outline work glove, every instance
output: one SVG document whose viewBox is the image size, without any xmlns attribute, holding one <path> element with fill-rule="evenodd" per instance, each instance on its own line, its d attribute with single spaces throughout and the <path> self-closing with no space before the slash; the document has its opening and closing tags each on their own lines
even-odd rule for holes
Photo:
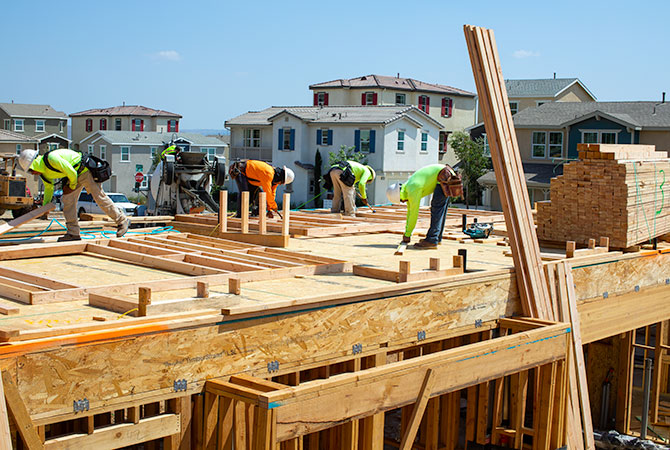
<svg viewBox="0 0 670 450">
<path fill-rule="evenodd" d="M 268 210 L 266 214 L 267 218 L 273 218 L 274 216 L 273 212 L 271 211 L 273 210 Z"/>
</svg>

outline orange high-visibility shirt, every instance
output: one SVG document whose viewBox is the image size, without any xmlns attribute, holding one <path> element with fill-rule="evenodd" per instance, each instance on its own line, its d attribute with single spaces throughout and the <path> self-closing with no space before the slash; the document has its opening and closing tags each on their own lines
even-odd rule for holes
<svg viewBox="0 0 670 450">
<path fill-rule="evenodd" d="M 278 208 L 275 200 L 277 184 L 272 184 L 275 172 L 272 166 L 262 161 L 252 160 L 247 160 L 245 174 L 247 176 L 248 180 L 251 185 L 260 186 L 267 194 L 267 208 L 271 210 L 277 210 Z"/>
</svg>

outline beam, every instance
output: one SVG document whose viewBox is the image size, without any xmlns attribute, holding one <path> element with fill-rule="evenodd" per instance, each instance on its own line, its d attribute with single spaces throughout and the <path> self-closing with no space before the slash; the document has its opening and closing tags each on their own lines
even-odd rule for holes
<svg viewBox="0 0 670 450">
<path fill-rule="evenodd" d="M 2 382 L 4 390 L 4 397 L 6 404 L 8 410 L 18 431 L 29 450 L 36 450 L 43 449 L 44 447 L 24 403 L 21 398 L 17 387 L 10 373 L 6 371 L 2 371 Z"/>
<path fill-rule="evenodd" d="M 49 203 L 27 213 L 4 224 L 0 225 L 0 235 L 10 231 L 15 228 L 21 225 L 29 222 L 55 209 L 56 207 L 55 203 Z"/>
<path fill-rule="evenodd" d="M 427 404 L 428 402 L 434 381 L 434 371 L 431 369 L 427 369 L 426 373 L 417 401 L 414 406 L 409 422 L 408 427 L 405 431 L 400 444 L 400 450 L 411 450 Z"/>
</svg>

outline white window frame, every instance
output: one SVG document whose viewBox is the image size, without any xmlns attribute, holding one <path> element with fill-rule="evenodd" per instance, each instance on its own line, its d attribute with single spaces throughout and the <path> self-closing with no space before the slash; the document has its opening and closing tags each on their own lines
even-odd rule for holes
<svg viewBox="0 0 670 450">
<path fill-rule="evenodd" d="M 365 106 L 373 106 L 374 104 L 374 92 L 365 92 Z"/>
<path fill-rule="evenodd" d="M 46 128 L 46 122 L 45 120 L 37 119 L 35 122 L 35 132 L 44 132 Z M 41 124 L 41 128 L 40 126 Z"/>
<path fill-rule="evenodd" d="M 261 144 L 262 130 L 253 128 L 245 128 L 243 134 L 243 146 L 250 148 L 260 148 Z M 257 131 L 258 136 L 255 135 Z"/>
<path fill-rule="evenodd" d="M 87 148 L 88 149 L 88 153 L 89 155 L 93 155 L 94 153 L 94 145 L 88 145 Z"/>
<path fill-rule="evenodd" d="M 405 153 L 404 146 L 405 146 L 405 142 L 406 130 L 404 129 L 397 129 L 397 142 L 396 153 Z"/>
<path fill-rule="evenodd" d="M 584 138 L 585 133 L 597 133 L 597 143 L 602 143 L 602 134 L 615 134 L 615 140 L 614 144 L 618 144 L 618 137 L 621 130 L 603 129 L 579 129 L 581 136 L 581 143 L 585 143 Z"/>
<path fill-rule="evenodd" d="M 420 135 L 419 148 L 421 153 L 428 153 L 429 132 L 422 130 L 420 131 Z M 425 141 L 424 139 L 425 136 Z"/>
<path fill-rule="evenodd" d="M 325 104 L 326 92 L 317 92 L 317 106 L 324 106 Z"/>
<path fill-rule="evenodd" d="M 562 159 L 565 153 L 564 148 L 564 133 L 561 131 L 533 131 L 531 137 L 531 157 L 534 159 Z M 551 144 L 551 139 L 552 135 L 561 135 L 561 151 L 560 156 L 551 156 L 551 148 L 556 146 L 559 144 Z M 536 144 L 535 143 L 534 137 L 536 134 L 540 134 L 544 135 L 544 144 Z M 540 146 L 542 145 L 544 148 L 543 156 L 536 156 L 534 150 L 534 146 Z"/>
<path fill-rule="evenodd" d="M 100 159 L 105 160 L 106 160 L 106 145 L 101 145 L 99 146 L 100 150 Z"/>
<path fill-rule="evenodd" d="M 395 96 L 395 104 L 398 105 L 406 105 L 406 94 L 404 93 L 396 93 Z M 402 102 L 398 102 L 399 97 L 401 97 L 402 98 Z"/>
<path fill-rule="evenodd" d="M 152 160 L 154 159 L 158 151 L 158 148 L 156 147 L 150 147 L 150 153 Z"/>
<path fill-rule="evenodd" d="M 53 150 L 55 150 L 59 148 L 59 144 L 57 143 L 49 142 L 51 143 L 47 143 L 47 149 L 48 151 Z"/>
<path fill-rule="evenodd" d="M 14 131 L 17 132 L 24 132 L 24 127 L 25 129 L 24 123 L 24 119 L 14 119 Z"/>
<path fill-rule="evenodd" d="M 59 133 L 60 133 L 64 132 L 65 126 L 65 121 L 59 121 Z"/>
<path fill-rule="evenodd" d="M 215 158 L 217 155 L 216 148 L 201 148 L 201 152 L 203 152 L 207 154 L 207 160 L 211 162 L 215 160 Z"/>
<path fill-rule="evenodd" d="M 9 119 L 4 119 L 4 129 L 9 131 L 11 127 L 11 120 Z"/>
<path fill-rule="evenodd" d="M 120 149 L 120 162 L 130 162 L 130 147 L 128 146 L 121 146 Z M 127 159 L 124 159 L 124 149 L 128 150 L 127 151 L 126 156 L 127 154 Z"/>
<path fill-rule="evenodd" d="M 282 150 L 287 151 L 293 150 L 291 148 L 291 139 L 290 141 L 292 128 L 288 127 L 284 127 L 283 130 L 283 135 Z"/>
<path fill-rule="evenodd" d="M 490 146 L 487 135 L 486 133 L 483 133 L 482 136 L 484 140 L 484 153 L 487 157 L 491 157 Z"/>
<path fill-rule="evenodd" d="M 369 153 L 370 151 L 370 147 L 371 141 L 370 143 L 371 130 L 369 129 L 361 129 L 360 132 L 360 137 L 359 146 L 360 152 L 365 153 Z M 368 134 L 367 135 L 367 139 L 364 139 L 364 133 Z M 367 148 L 365 150 L 364 148 L 364 144 L 365 142 Z"/>
<path fill-rule="evenodd" d="M 120 118 L 115 118 L 114 123 L 114 130 L 117 131 L 121 131 L 122 129 L 122 119 Z"/>
<path fill-rule="evenodd" d="M 512 115 L 518 113 L 519 109 L 519 102 L 517 101 L 510 101 L 509 103 L 510 107 L 510 111 Z"/>
<path fill-rule="evenodd" d="M 531 135 L 531 158 L 536 159 L 547 159 L 547 132 L 543 131 L 533 131 Z M 543 146 L 544 150 L 542 156 L 535 156 L 535 146 Z M 536 135 L 542 135 L 544 138 L 544 142 L 541 144 L 536 144 L 534 137 Z"/>
<path fill-rule="evenodd" d="M 19 155 L 22 151 L 22 144 L 16 144 L 16 154 Z"/>
<path fill-rule="evenodd" d="M 324 146 L 328 146 L 328 134 L 330 129 L 326 128 L 322 128 L 321 131 L 321 140 L 320 145 Z"/>
<path fill-rule="evenodd" d="M 547 157 L 551 159 L 562 159 L 564 156 L 564 136 L 563 132 L 559 132 L 553 131 L 555 132 L 548 132 L 547 140 Z M 561 135 L 560 149 L 561 147 L 560 156 L 552 156 L 552 147 L 557 147 L 559 144 L 552 144 L 551 139 L 552 135 Z"/>
</svg>

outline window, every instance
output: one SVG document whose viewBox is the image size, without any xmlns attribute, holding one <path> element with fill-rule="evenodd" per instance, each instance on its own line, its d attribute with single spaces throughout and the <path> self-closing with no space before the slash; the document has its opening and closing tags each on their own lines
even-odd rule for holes
<svg viewBox="0 0 670 450">
<path fill-rule="evenodd" d="M 38 132 L 44 132 L 45 130 L 45 121 L 43 120 L 36 120 L 35 123 L 35 131 Z"/>
<path fill-rule="evenodd" d="M 101 120 L 100 118 L 99 129 L 102 130 L 107 130 L 107 120 L 106 118 L 102 118 Z"/>
<path fill-rule="evenodd" d="M 88 145 L 88 154 L 91 155 L 94 153 L 94 145 Z"/>
<path fill-rule="evenodd" d="M 174 120 L 168 120 L 167 125 L 167 131 L 170 132 L 177 132 L 179 131 L 178 128 L 179 123 L 178 120 L 172 119 Z"/>
<path fill-rule="evenodd" d="M 63 133 L 65 128 L 65 122 L 63 121 L 59 121 L 59 133 Z"/>
<path fill-rule="evenodd" d="M 532 137 L 532 158 L 546 158 L 546 132 L 533 132 Z"/>
<path fill-rule="evenodd" d="M 421 132 L 421 142 L 420 146 L 421 152 L 427 152 L 428 150 L 428 133 L 426 132 Z"/>
<path fill-rule="evenodd" d="M 485 133 L 481 135 L 484 141 L 484 152 L 485 156 L 490 157 L 491 155 L 489 142 L 486 134 Z"/>
<path fill-rule="evenodd" d="M 363 105 L 377 105 L 377 93 L 370 92 L 366 92 L 362 94 L 361 103 Z"/>
<path fill-rule="evenodd" d="M 132 119 L 132 131 L 144 131 L 144 121 L 141 119 Z"/>
<path fill-rule="evenodd" d="M 11 123 L 10 119 L 5 119 L 4 122 L 4 129 L 6 130 L 10 130 L 10 121 Z"/>
<path fill-rule="evenodd" d="M 59 148 L 59 144 L 57 143 L 48 143 L 47 146 L 49 151 L 51 150 L 55 150 Z"/>
<path fill-rule="evenodd" d="M 152 161 L 154 159 L 157 153 L 157 147 L 151 147 L 150 149 Z"/>
<path fill-rule="evenodd" d="M 280 139 L 281 145 L 280 150 L 293 150 L 293 146 L 294 130 L 291 128 L 283 128 L 280 132 Z"/>
<path fill-rule="evenodd" d="M 328 106 L 329 102 L 329 97 L 328 93 L 322 92 L 316 92 L 318 93 L 314 93 L 314 106 Z"/>
<path fill-rule="evenodd" d="M 518 111 L 518 102 L 509 102 L 510 107 L 510 111 L 512 115 L 516 114 Z"/>
<path fill-rule="evenodd" d="M 442 155 L 446 153 L 448 149 L 448 139 L 451 132 L 447 132 L 441 131 L 439 133 L 439 147 L 438 151 L 440 155 Z"/>
<path fill-rule="evenodd" d="M 419 109 L 423 111 L 428 114 L 429 112 L 429 106 L 430 102 L 429 97 L 425 95 L 421 95 L 418 99 L 419 101 Z"/>
<path fill-rule="evenodd" d="M 100 145 L 100 158 L 104 160 L 106 159 L 106 145 Z"/>
<path fill-rule="evenodd" d="M 549 132 L 549 158 L 562 158 L 563 154 L 563 134 L 560 132 Z"/>
<path fill-rule="evenodd" d="M 121 131 L 122 129 L 122 122 L 121 118 L 116 118 L 115 121 L 115 130 L 117 131 Z"/>
<path fill-rule="evenodd" d="M 371 153 L 375 152 L 375 140 L 376 130 L 355 130 L 354 138 L 355 148 L 355 152 L 367 152 Z"/>
<path fill-rule="evenodd" d="M 259 148 L 261 143 L 261 129 L 244 129 L 244 141 L 243 143 L 244 147 L 250 147 Z"/>
<path fill-rule="evenodd" d="M 129 162 L 130 160 L 130 147 L 120 147 L 120 161 L 123 162 Z"/>
<path fill-rule="evenodd" d="M 532 158 L 561 158 L 563 155 L 563 132 L 533 132 L 532 139 Z M 547 147 L 547 142 L 548 144 L 548 150 Z"/>
<path fill-rule="evenodd" d="M 92 126 L 92 119 L 86 119 L 85 126 L 85 131 L 87 132 L 91 132 L 93 127 Z"/>
<path fill-rule="evenodd" d="M 22 144 L 16 144 L 16 154 L 19 155 L 21 153 L 22 149 Z"/>
<path fill-rule="evenodd" d="M 453 99 L 448 97 L 444 97 L 443 99 L 442 97 L 442 106 L 441 113 L 442 117 L 446 117 L 448 118 L 452 116 L 453 100 Z"/>
<path fill-rule="evenodd" d="M 332 130 L 328 129 L 321 129 L 317 130 L 317 145 L 323 146 L 327 146 L 332 145 Z"/>
<path fill-rule="evenodd" d="M 216 149 L 217 148 L 202 148 L 201 150 L 202 152 L 207 154 L 207 160 L 211 162 L 212 161 L 214 161 L 217 154 Z"/>
<path fill-rule="evenodd" d="M 406 103 L 406 95 L 402 93 L 396 93 L 395 100 L 396 105 L 405 105 Z"/>
<path fill-rule="evenodd" d="M 400 152 L 404 152 L 405 129 L 398 129 L 397 132 L 397 151 Z"/>
<path fill-rule="evenodd" d="M 619 130 L 580 130 L 582 134 L 582 143 L 591 143 L 614 144 L 618 144 L 618 136 Z"/>
<path fill-rule="evenodd" d="M 360 151 L 365 152 L 369 152 L 370 150 L 370 130 L 361 130 L 360 133 Z"/>
<path fill-rule="evenodd" d="M 14 122 L 14 131 L 17 132 L 24 132 L 24 120 L 22 119 L 15 119 Z"/>
</svg>

